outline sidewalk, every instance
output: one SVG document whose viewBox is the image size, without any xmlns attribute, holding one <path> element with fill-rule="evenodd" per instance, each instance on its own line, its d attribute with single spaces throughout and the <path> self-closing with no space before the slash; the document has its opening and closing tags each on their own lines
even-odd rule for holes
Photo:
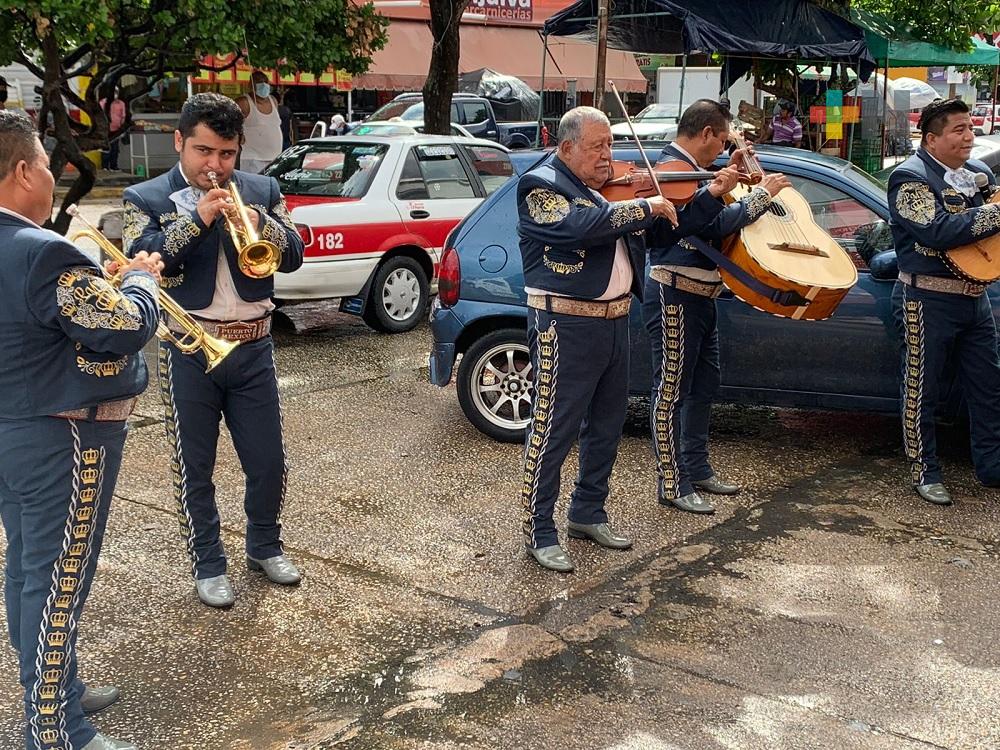
<svg viewBox="0 0 1000 750">
<path fill-rule="evenodd" d="M 95 185 L 85 198 L 90 200 L 105 199 L 119 199 L 124 189 L 129 186 L 144 181 L 148 177 L 140 177 L 125 171 L 114 171 L 99 169 L 96 178 Z M 57 183 L 56 188 L 57 199 L 66 193 L 77 177 L 77 172 L 73 170 L 64 172 Z"/>
</svg>

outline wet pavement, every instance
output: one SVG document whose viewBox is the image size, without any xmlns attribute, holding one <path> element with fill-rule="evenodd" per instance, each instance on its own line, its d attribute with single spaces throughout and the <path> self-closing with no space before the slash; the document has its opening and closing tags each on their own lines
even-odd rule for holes
<svg viewBox="0 0 1000 750">
<path fill-rule="evenodd" d="M 399 336 L 377 335 L 355 319 L 320 303 L 290 311 L 299 328 L 275 334 L 291 473 L 284 521 L 286 549 L 306 575 L 298 589 L 281 589 L 244 570 L 241 472 L 227 436 L 223 440 L 215 479 L 238 604 L 227 612 L 198 604 L 179 534 L 155 375 L 135 414 L 97 578 L 81 628 L 81 672 L 86 681 L 119 685 L 124 699 L 94 720 L 100 730 L 149 750 L 553 748 L 615 750 L 1000 748 L 1000 662 L 995 611 L 1000 597 L 1000 495 L 974 483 L 962 428 L 943 430 L 945 476 L 957 500 L 954 508 L 933 508 L 907 490 L 897 422 L 883 417 L 719 407 L 714 416 L 712 449 L 717 473 L 746 487 L 708 518 L 658 507 L 642 401 L 633 406 L 612 484 L 612 518 L 637 541 L 628 552 L 610 552 L 574 539 L 567 544 L 579 568 L 571 577 L 544 572 L 525 557 L 519 537 L 519 446 L 493 443 L 465 421 L 453 388 L 437 389 L 426 382 L 427 326 Z M 7 648 L 0 653 L 0 749 L 20 746 L 21 721 L 13 658 Z"/>
</svg>

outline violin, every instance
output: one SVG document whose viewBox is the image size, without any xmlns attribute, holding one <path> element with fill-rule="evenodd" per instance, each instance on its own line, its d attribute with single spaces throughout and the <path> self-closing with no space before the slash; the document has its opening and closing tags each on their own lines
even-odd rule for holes
<svg viewBox="0 0 1000 750">
<path fill-rule="evenodd" d="M 692 200 L 702 181 L 710 181 L 716 177 L 716 172 L 697 170 L 685 161 L 677 160 L 655 164 L 643 169 L 630 162 L 612 160 L 610 164 L 610 177 L 600 190 L 603 197 L 610 201 L 627 200 L 661 195 L 675 205 L 682 205 Z M 759 183 L 762 174 L 740 174 L 740 182 L 749 185 Z M 656 184 L 652 180 L 651 175 L 655 176 Z"/>
</svg>

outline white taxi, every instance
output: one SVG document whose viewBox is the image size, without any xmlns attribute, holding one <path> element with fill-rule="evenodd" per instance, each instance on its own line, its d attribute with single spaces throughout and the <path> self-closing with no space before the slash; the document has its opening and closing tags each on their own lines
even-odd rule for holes
<svg viewBox="0 0 1000 750">
<path fill-rule="evenodd" d="M 280 302 L 341 298 L 340 310 L 361 315 L 370 326 L 384 332 L 401 332 L 415 327 L 425 313 L 445 239 L 455 225 L 514 174 L 507 149 L 492 141 L 462 137 L 421 135 L 394 137 L 350 135 L 306 140 L 282 153 L 264 172 L 278 180 L 292 216 L 305 242 L 305 261 L 295 273 L 275 275 L 275 296 Z"/>
</svg>

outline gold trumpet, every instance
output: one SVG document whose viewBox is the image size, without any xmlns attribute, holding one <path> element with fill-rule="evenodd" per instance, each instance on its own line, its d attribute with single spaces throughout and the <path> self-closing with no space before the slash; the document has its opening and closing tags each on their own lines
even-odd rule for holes
<svg viewBox="0 0 1000 750">
<path fill-rule="evenodd" d="M 231 178 L 226 189 L 230 192 L 231 211 L 224 211 L 225 221 L 232 240 L 238 254 L 238 265 L 242 273 L 251 278 L 258 279 L 269 277 L 276 272 L 281 261 L 281 251 L 274 243 L 260 238 L 247 213 L 245 205 Z M 214 171 L 206 174 L 216 189 L 221 189 Z"/>
<path fill-rule="evenodd" d="M 183 334 L 179 335 L 171 330 L 161 321 L 158 326 L 156 334 L 159 338 L 171 342 L 184 354 L 192 354 L 201 350 L 205 355 L 207 362 L 206 372 L 210 372 L 226 358 L 240 343 L 212 337 L 195 319 L 164 291 L 160 290 L 158 297 L 160 306 L 164 313 L 183 329 Z M 74 242 L 80 238 L 88 238 L 100 247 L 107 257 L 121 265 L 127 265 L 131 260 L 88 221 L 81 216 L 76 205 L 72 205 L 67 208 L 67 213 L 79 219 L 86 227 L 72 236 L 69 241 Z M 117 275 L 107 279 L 116 286 L 121 280 Z"/>
</svg>

